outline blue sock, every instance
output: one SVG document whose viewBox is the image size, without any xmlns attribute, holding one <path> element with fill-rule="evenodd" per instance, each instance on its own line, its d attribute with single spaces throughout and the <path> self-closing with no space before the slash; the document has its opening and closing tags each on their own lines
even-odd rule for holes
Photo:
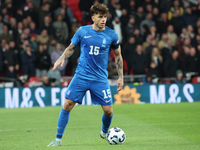
<svg viewBox="0 0 200 150">
<path fill-rule="evenodd" d="M 61 112 L 60 113 L 57 125 L 57 134 L 56 139 L 62 139 L 63 134 L 66 126 L 68 122 L 69 118 L 70 111 L 67 111 L 62 108 Z"/>
<path fill-rule="evenodd" d="M 109 117 L 104 114 L 103 113 L 102 120 L 102 131 L 105 133 L 107 133 L 109 128 L 112 121 L 113 115 L 110 117 Z"/>
</svg>

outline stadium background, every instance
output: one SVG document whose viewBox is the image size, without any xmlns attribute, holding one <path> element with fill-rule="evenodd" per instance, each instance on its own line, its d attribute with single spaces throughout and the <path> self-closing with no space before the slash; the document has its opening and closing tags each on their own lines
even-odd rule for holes
<svg viewBox="0 0 200 150">
<path fill-rule="evenodd" d="M 199 90 L 200 84 L 199 74 L 200 30 L 200 0 L 98 0 L 107 4 L 110 10 L 107 25 L 117 32 L 121 40 L 122 53 L 124 60 L 124 75 L 125 86 L 121 92 L 116 93 L 116 82 L 117 76 L 112 52 L 109 62 L 109 78 L 114 104 L 127 103 L 123 105 L 113 105 L 114 115 L 111 127 L 121 127 L 125 132 L 127 137 L 124 145 L 110 145 L 99 137 L 99 132 L 101 128 L 101 121 L 102 111 L 101 106 L 76 106 L 70 114 L 70 120 L 63 137 L 63 146 L 53 149 L 65 149 L 98 150 L 107 149 L 111 150 L 122 149 L 128 150 L 151 149 L 181 150 L 185 149 L 200 150 L 200 117 L 199 104 L 200 96 Z M 45 146 L 55 137 L 57 121 L 61 105 L 64 101 L 64 94 L 76 68 L 79 51 L 67 60 L 64 67 L 55 72 L 50 71 L 50 64 L 59 57 L 64 49 L 69 43 L 71 38 L 80 25 L 91 24 L 88 11 L 91 5 L 98 2 L 97 0 L 0 0 L 0 107 L 11 108 L 24 108 L 22 109 L 6 109 L 0 108 L 0 150 L 36 149 L 40 150 L 49 149 Z M 88 91 L 82 104 L 92 105 Z M 135 103 L 157 103 L 155 104 L 135 105 Z M 152 12 L 154 19 L 147 20 L 152 16 L 147 12 Z M 164 103 L 180 103 L 178 104 L 162 104 Z M 160 48 L 153 50 L 153 46 Z M 52 105 L 57 107 L 43 107 Z M 28 109 L 34 106 L 41 106 Z"/>
<path fill-rule="evenodd" d="M 151 102 L 151 94 L 150 90 L 153 86 L 157 88 L 155 99 L 155 103 L 172 102 L 190 101 L 183 91 L 185 84 L 190 86 L 185 90 L 195 101 L 200 99 L 196 89 L 198 89 L 200 80 L 199 76 L 200 70 L 200 0 L 121 0 L 31 0 L 0 0 L 0 38 L 1 42 L 0 51 L 0 85 L 2 93 L 0 107 L 6 107 L 5 91 L 10 89 L 11 95 L 8 108 L 14 106 L 16 101 L 12 96 L 12 92 L 18 89 L 19 101 L 18 107 L 24 101 L 23 92 L 25 90 L 25 95 L 31 91 L 35 91 L 39 86 L 47 93 L 52 88 L 59 89 L 59 91 L 69 84 L 73 75 L 78 62 L 79 50 L 74 53 L 73 56 L 67 59 L 63 67 L 59 67 L 56 72 L 51 71 L 51 66 L 59 57 L 70 42 L 71 37 L 81 25 L 91 24 L 89 9 L 93 4 L 104 2 L 110 10 L 108 16 L 107 25 L 118 33 L 124 61 L 124 82 L 130 88 L 122 91 L 121 97 L 125 96 L 125 103 L 130 103 Z M 109 81 L 111 86 L 114 102 L 117 101 L 115 88 L 117 76 L 114 60 L 114 54 L 111 50 L 111 55 L 108 63 Z M 24 102 L 24 107 L 28 107 L 31 100 L 38 106 L 36 97 L 33 93 L 29 99 Z M 135 102 L 129 93 L 136 93 L 136 96 L 139 101 Z M 159 97 L 160 86 L 162 93 L 166 96 L 165 100 Z M 162 92 L 163 85 L 166 90 Z M 52 105 L 50 100 L 47 105 Z M 41 92 L 39 96 L 44 97 Z M 60 99 L 58 104 L 62 104 Z M 58 97 L 62 99 L 60 94 Z"/>
</svg>

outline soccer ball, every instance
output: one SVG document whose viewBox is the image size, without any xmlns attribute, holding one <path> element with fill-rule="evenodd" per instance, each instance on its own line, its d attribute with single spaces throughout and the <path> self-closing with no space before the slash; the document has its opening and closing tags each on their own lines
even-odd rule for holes
<svg viewBox="0 0 200 150">
<path fill-rule="evenodd" d="M 120 144 L 124 143 L 124 142 L 126 138 L 125 134 L 123 130 L 117 127 L 113 127 L 115 128 L 112 128 L 108 131 L 107 136 L 107 140 L 109 143 L 109 144 L 113 145 Z"/>
</svg>

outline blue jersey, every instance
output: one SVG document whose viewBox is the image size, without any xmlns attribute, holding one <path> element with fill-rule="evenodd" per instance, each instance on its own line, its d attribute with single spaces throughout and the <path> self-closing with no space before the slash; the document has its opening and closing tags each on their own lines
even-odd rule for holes
<svg viewBox="0 0 200 150">
<path fill-rule="evenodd" d="M 81 78 L 89 80 L 93 80 L 101 82 L 105 82 L 106 79 L 107 81 L 108 75 L 108 59 L 109 61 L 111 46 L 114 50 L 118 49 L 119 45 L 119 43 L 118 45 L 119 39 L 117 33 L 113 30 L 106 26 L 104 31 L 97 31 L 92 28 L 92 25 L 86 25 L 88 26 L 83 26 L 79 28 L 71 40 L 72 44 L 76 46 L 80 45 L 80 49 L 81 53 L 80 52 L 79 62 L 78 66 L 76 70 L 76 74 L 79 74 Z"/>
</svg>

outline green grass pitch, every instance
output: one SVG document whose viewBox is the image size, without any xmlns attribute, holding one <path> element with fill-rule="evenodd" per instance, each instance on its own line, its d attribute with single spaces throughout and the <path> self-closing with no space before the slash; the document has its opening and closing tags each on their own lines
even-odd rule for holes
<svg viewBox="0 0 200 150">
<path fill-rule="evenodd" d="M 101 128 L 101 122 L 102 110 L 100 106 L 76 106 L 72 111 L 70 115 L 69 123 L 65 131 L 62 142 L 63 146 L 46 148 L 46 146 L 55 138 L 56 132 L 57 121 L 61 107 L 49 107 L 41 108 L 37 107 L 33 108 L 15 109 L 0 109 L 0 150 L 43 150 L 47 149 L 71 150 L 138 150 L 142 149 L 147 150 L 151 149 L 154 150 L 200 150 L 200 105 L 199 101 L 194 103 L 166 104 L 151 104 L 137 105 L 133 104 L 121 105 L 113 105 L 114 111 L 113 121 L 110 127 L 120 127 L 126 132 L 126 140 L 124 144 L 120 145 L 109 145 L 106 140 L 101 139 L 99 135 Z"/>
</svg>

